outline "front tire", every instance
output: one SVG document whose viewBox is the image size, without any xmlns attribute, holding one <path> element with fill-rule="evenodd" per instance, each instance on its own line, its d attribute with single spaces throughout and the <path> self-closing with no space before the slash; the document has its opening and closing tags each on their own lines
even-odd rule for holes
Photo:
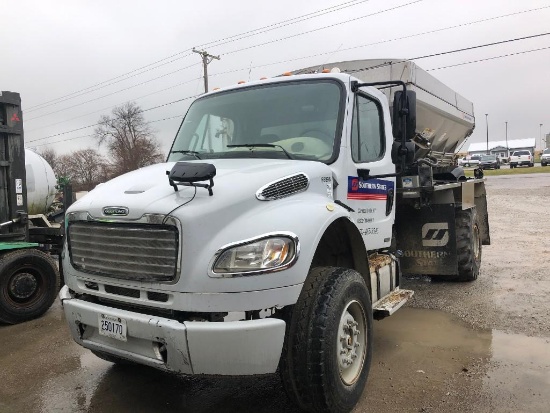
<svg viewBox="0 0 550 413">
<path fill-rule="evenodd" d="M 458 281 L 473 281 L 477 279 L 479 272 L 481 261 L 482 244 L 477 218 L 476 207 L 465 210 L 457 210 L 455 217 L 456 237 L 458 261 L 458 275 L 455 280 Z"/>
<path fill-rule="evenodd" d="M 9 252 L 0 257 L 0 322 L 11 324 L 27 321 L 39 317 L 47 311 L 54 301 L 58 293 L 60 276 L 55 263 L 46 253 L 33 249 L 21 249 Z"/>
<path fill-rule="evenodd" d="M 363 277 L 354 270 L 334 267 L 320 267 L 311 270 L 293 311 L 286 338 L 282 357 L 280 370 L 283 383 L 289 397 L 303 409 L 312 412 L 344 413 L 351 411 L 358 401 L 367 381 L 372 355 L 372 307 L 368 290 Z"/>
</svg>

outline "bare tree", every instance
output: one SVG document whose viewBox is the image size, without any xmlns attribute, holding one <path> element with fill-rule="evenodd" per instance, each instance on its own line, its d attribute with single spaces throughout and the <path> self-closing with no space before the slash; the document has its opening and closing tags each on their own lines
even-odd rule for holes
<svg viewBox="0 0 550 413">
<path fill-rule="evenodd" d="M 114 108 L 111 116 L 101 116 L 98 126 L 93 133 L 100 145 L 104 143 L 109 147 L 111 162 L 110 168 L 114 176 L 149 165 L 156 163 L 161 162 L 164 158 L 160 151 L 160 146 L 152 130 L 144 119 L 141 108 L 136 104 L 132 102 Z"/>
<path fill-rule="evenodd" d="M 50 166 L 55 170 L 55 165 L 58 158 L 58 156 L 54 149 L 47 147 L 42 150 L 43 151 L 38 151 L 38 154 L 43 157 Z"/>
<path fill-rule="evenodd" d="M 99 183 L 107 179 L 106 172 L 106 162 L 97 150 L 88 148 L 76 151 L 70 154 L 60 156 L 56 163 L 56 174 L 60 177 L 70 178 L 74 190 L 91 190 Z"/>
</svg>

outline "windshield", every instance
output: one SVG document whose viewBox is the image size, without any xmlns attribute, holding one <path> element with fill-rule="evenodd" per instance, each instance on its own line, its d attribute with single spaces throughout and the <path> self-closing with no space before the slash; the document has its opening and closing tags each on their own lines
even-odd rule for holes
<svg viewBox="0 0 550 413">
<path fill-rule="evenodd" d="M 483 155 L 481 158 L 482 161 L 492 161 L 496 160 L 496 156 L 494 155 Z"/>
<path fill-rule="evenodd" d="M 335 159 L 343 103 L 341 86 L 337 82 L 328 80 L 318 80 L 273 84 L 214 94 L 198 100 L 193 103 L 184 119 L 168 157 L 169 161 L 196 159 L 243 158 L 267 158 L 313 160 L 329 162 Z"/>
<path fill-rule="evenodd" d="M 531 155 L 529 151 L 524 150 L 522 151 L 515 151 L 512 156 L 516 156 Z"/>
<path fill-rule="evenodd" d="M 548 148 L 544 150 L 543 153 L 544 154 L 550 154 L 550 148 Z"/>
</svg>

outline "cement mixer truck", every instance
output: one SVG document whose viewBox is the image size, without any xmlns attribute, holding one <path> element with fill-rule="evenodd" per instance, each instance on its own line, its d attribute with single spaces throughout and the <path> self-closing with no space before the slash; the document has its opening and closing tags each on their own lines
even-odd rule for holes
<svg viewBox="0 0 550 413">
<path fill-rule="evenodd" d="M 55 257 L 59 256 L 63 239 L 62 228 L 51 224 L 44 215 L 54 198 L 56 181 L 52 168 L 44 159 L 34 152 L 24 149 L 21 103 L 19 94 L 11 92 L 0 92 L 0 270 L 0 323 L 11 324 L 29 320 L 40 316 L 51 306 L 58 292 L 60 283 L 60 275 Z"/>
<path fill-rule="evenodd" d="M 466 178 L 462 169 L 454 164 L 454 150 L 474 131 L 474 105 L 411 62 L 362 60 L 304 69 L 276 77 L 229 87 L 205 94 L 192 102 L 173 143 L 166 162 L 128 173 L 100 186 L 71 206 L 66 215 L 67 240 L 62 254 L 66 285 L 59 291 L 70 333 L 76 342 L 103 359 L 117 363 L 137 363 L 182 374 L 228 376 L 280 373 L 287 394 L 302 409 L 313 412 L 351 412 L 366 385 L 373 349 L 373 320 L 393 315 L 414 293 L 402 288 L 401 274 L 420 274 L 455 281 L 475 281 L 480 271 L 482 245 L 490 242 L 484 180 Z"/>
</svg>

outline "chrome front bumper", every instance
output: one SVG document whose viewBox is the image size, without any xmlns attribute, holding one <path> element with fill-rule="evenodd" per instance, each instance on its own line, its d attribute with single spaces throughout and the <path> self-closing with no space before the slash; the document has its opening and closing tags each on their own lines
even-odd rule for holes
<svg viewBox="0 0 550 413">
<path fill-rule="evenodd" d="M 179 322 L 175 320 L 123 310 L 74 298 L 71 294 L 68 287 L 64 285 L 59 294 L 73 339 L 79 344 L 88 349 L 107 353 L 142 364 L 161 369 L 187 374 L 234 375 L 248 375 L 272 373 L 276 371 L 281 353 L 285 334 L 285 324 L 283 320 L 268 318 L 255 320 L 224 322 Z M 127 324 L 127 342 L 99 335 L 98 330 L 98 314 L 106 314 L 125 319 Z"/>
</svg>

